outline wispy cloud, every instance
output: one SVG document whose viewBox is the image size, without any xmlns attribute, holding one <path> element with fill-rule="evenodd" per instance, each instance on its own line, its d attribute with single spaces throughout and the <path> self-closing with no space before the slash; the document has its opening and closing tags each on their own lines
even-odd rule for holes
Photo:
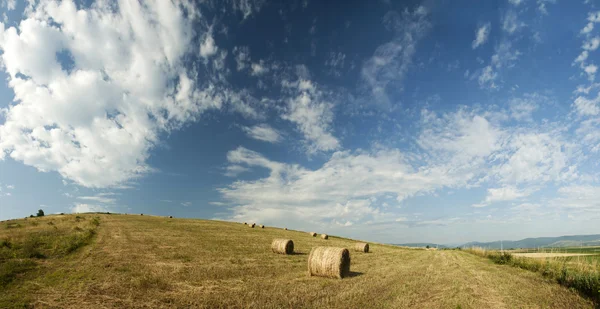
<svg viewBox="0 0 600 309">
<path fill-rule="evenodd" d="M 272 143 L 277 143 L 281 141 L 281 136 L 278 131 L 267 124 L 260 124 L 250 127 L 242 127 L 243 131 L 250 137 L 254 139 Z"/>
<path fill-rule="evenodd" d="M 475 49 L 480 46 L 481 46 L 487 42 L 490 33 L 491 27 L 491 23 L 488 22 L 477 29 L 476 33 L 476 37 L 472 43 L 472 48 Z"/>
</svg>

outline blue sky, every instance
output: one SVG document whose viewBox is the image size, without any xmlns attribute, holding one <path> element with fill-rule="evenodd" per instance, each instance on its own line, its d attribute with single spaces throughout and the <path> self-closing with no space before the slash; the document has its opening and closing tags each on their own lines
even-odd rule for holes
<svg viewBox="0 0 600 309">
<path fill-rule="evenodd" d="M 48 213 L 102 211 L 255 222 L 268 225 L 323 232 L 381 242 L 429 242 L 452 243 L 558 235 L 599 233 L 600 205 L 600 84 L 596 81 L 600 34 L 600 9 L 594 1 L 528 0 L 492 1 L 367 1 L 360 3 L 308 1 L 273 2 L 258 0 L 205 1 L 197 5 L 187 1 L 107 2 L 94 3 L 42 1 L 35 4 L 11 0 L 1 0 L 0 46 L 3 82 L 0 88 L 0 220 L 26 216 L 42 208 Z"/>
</svg>

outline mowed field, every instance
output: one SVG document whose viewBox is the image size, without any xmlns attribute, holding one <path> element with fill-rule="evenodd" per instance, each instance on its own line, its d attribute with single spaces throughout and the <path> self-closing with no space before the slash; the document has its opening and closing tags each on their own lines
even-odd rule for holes
<svg viewBox="0 0 600 309">
<path fill-rule="evenodd" d="M 533 272 L 494 263 L 489 260 L 458 250 L 431 250 L 409 249 L 385 245 L 370 244 L 370 253 L 351 252 L 351 277 L 340 280 L 307 276 L 307 258 L 311 248 L 317 246 L 334 246 L 352 248 L 356 241 L 334 237 L 324 240 L 300 231 L 288 231 L 278 228 L 252 229 L 240 223 L 115 214 L 87 214 L 56 216 L 2 222 L 0 229 L 0 276 L 4 276 L 0 288 L 0 308 L 317 308 L 593 308 L 594 304 L 577 294 Z M 273 238 L 288 238 L 294 240 L 296 255 L 279 255 L 271 252 L 270 245 Z M 93 228 L 93 236 L 73 245 L 69 233 Z M 23 247 L 31 251 L 31 237 L 42 249 L 31 257 L 24 257 Z M 10 272 L 16 260 L 29 266 L 15 274 Z M 53 244 L 47 237 L 53 233 L 66 239 Z"/>
</svg>

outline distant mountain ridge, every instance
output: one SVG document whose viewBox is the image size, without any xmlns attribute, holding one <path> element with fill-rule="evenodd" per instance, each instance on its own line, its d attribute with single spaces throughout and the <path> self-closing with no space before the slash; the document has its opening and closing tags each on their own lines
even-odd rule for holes
<svg viewBox="0 0 600 309">
<path fill-rule="evenodd" d="M 431 248 L 448 248 L 448 246 L 439 244 L 431 243 L 405 243 L 401 244 L 392 244 L 397 246 L 412 247 L 425 247 L 429 246 Z"/>
<path fill-rule="evenodd" d="M 488 242 L 470 242 L 460 245 L 446 245 L 431 243 L 411 243 L 393 244 L 398 246 L 415 247 L 433 247 L 444 248 L 467 247 L 479 247 L 491 249 L 499 249 L 503 247 L 504 249 L 517 248 L 557 247 L 593 246 L 600 246 L 600 234 L 594 234 L 592 235 L 576 235 L 553 237 L 526 238 L 521 240 L 514 241 L 508 240 Z"/>
<path fill-rule="evenodd" d="M 459 247 L 470 247 L 474 246 L 492 249 L 500 249 L 502 245 L 503 249 L 518 248 L 526 248 L 549 247 L 562 247 L 585 246 L 600 246 L 600 234 L 595 234 L 593 235 L 577 235 L 553 237 L 526 238 L 521 240 L 513 241 L 507 240 L 503 241 L 485 242 L 470 242 L 462 245 Z"/>
</svg>

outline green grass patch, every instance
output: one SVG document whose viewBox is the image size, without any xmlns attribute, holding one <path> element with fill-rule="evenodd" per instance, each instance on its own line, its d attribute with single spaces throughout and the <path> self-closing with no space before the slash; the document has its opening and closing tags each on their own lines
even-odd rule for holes
<svg viewBox="0 0 600 309">
<path fill-rule="evenodd" d="M 539 259 L 527 257 L 516 257 L 508 252 L 502 252 L 495 250 L 488 250 L 481 248 L 466 249 L 467 252 L 487 258 L 497 264 L 508 265 L 539 273 L 546 277 L 554 280 L 565 287 L 571 288 L 588 297 L 598 304 L 600 304 L 600 263 L 597 263 L 597 257 L 593 256 L 588 256 L 592 258 L 578 257 L 569 257 L 549 258 Z M 575 253 L 581 251 L 572 251 L 567 253 Z"/>
</svg>

